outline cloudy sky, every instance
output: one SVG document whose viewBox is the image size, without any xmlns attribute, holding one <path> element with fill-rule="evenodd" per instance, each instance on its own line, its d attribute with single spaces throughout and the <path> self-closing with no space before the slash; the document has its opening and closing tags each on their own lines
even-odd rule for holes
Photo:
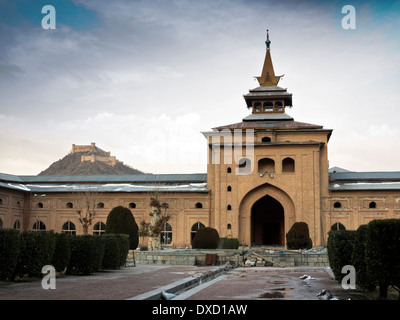
<svg viewBox="0 0 400 320">
<path fill-rule="evenodd" d="M 217 126 L 239 122 L 249 114 L 243 98 L 248 90 L 257 86 L 254 76 L 260 75 L 264 58 L 266 29 L 270 29 L 271 51 L 276 74 L 286 74 L 279 84 L 293 94 L 293 108 L 286 111 L 298 121 L 319 124 L 334 130 L 329 145 L 330 166 L 337 166 L 356 171 L 400 171 L 400 1 L 356 1 L 194 0 L 113 0 L 0 0 L 0 173 L 36 175 L 69 152 L 72 144 L 89 144 L 93 142 L 125 163 L 146 172 L 159 173 L 189 173 L 206 172 L 206 140 L 201 133 Z M 56 29 L 42 29 L 42 6 L 52 4 L 56 10 Z M 342 7 L 349 3 L 356 9 L 356 30 L 344 29 Z"/>
</svg>

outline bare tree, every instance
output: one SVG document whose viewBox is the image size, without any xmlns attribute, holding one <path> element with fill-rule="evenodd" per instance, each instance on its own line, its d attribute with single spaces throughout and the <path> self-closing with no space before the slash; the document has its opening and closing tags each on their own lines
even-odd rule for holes
<svg viewBox="0 0 400 320">
<path fill-rule="evenodd" d="M 167 213 L 168 205 L 166 202 L 160 204 L 159 196 L 160 198 L 160 193 L 157 187 L 151 194 L 149 206 L 150 206 L 150 212 L 149 214 L 150 218 L 150 222 L 148 223 L 144 220 L 140 223 L 143 235 L 147 235 L 149 237 L 148 242 L 148 250 L 161 250 L 161 241 L 160 237 L 162 230 L 163 225 L 168 221 L 170 217 Z"/>
<path fill-rule="evenodd" d="M 76 192 L 72 194 L 72 195 L 75 200 L 75 204 L 74 206 L 79 217 L 79 220 L 83 228 L 83 232 L 86 236 L 88 233 L 88 229 L 92 222 L 98 210 L 104 207 L 104 204 L 100 201 L 102 197 L 102 192 L 98 191 L 84 191 L 82 192 Z"/>
</svg>

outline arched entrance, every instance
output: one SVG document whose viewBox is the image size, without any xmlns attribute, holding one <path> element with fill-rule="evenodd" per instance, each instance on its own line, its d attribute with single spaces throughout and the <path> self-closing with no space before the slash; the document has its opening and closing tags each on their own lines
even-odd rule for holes
<svg viewBox="0 0 400 320">
<path fill-rule="evenodd" d="M 295 207 L 293 202 L 289 195 L 281 189 L 268 183 L 265 183 L 254 188 L 247 192 L 240 202 L 239 209 L 239 233 L 240 241 L 244 241 L 245 245 L 250 245 L 259 243 L 285 245 L 286 241 L 285 236 L 288 228 L 296 221 L 295 216 Z M 270 237 L 266 234 L 276 234 Z M 279 223 L 279 227 L 278 225 L 273 223 Z M 279 229 L 279 237 L 277 235 Z"/>
<path fill-rule="evenodd" d="M 251 209 L 251 239 L 252 245 L 284 245 L 284 209 L 280 202 L 268 195 L 266 195 L 255 202 Z"/>
</svg>

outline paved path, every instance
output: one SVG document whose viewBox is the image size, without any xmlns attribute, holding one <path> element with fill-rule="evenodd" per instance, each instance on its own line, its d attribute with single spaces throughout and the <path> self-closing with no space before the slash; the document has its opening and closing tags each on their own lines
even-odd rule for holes
<svg viewBox="0 0 400 320">
<path fill-rule="evenodd" d="M 129 267 L 119 270 L 95 273 L 88 276 L 76 276 L 68 275 L 56 279 L 56 289 L 52 289 L 44 290 L 41 285 L 41 280 L 32 282 L 24 282 L 0 285 L 0 300 L 104 300 L 122 300 L 131 298 L 189 277 L 193 277 L 204 272 L 214 269 L 216 267 L 174 266 L 140 265 L 136 267 Z"/>
<path fill-rule="evenodd" d="M 108 300 L 143 299 L 174 285 L 216 269 L 216 267 L 139 265 L 135 267 L 128 267 L 121 270 L 102 272 L 87 276 L 65 276 L 56 279 L 56 289 L 44 290 L 41 285 L 41 280 L 30 282 L 6 284 L 0 284 L 0 300 Z M 190 289 L 178 292 L 174 300 L 263 300 L 267 299 L 302 300 L 319 300 L 318 293 L 323 289 L 328 289 L 333 295 L 341 299 L 351 298 L 351 293 L 342 289 L 339 283 L 332 279 L 326 268 L 318 267 L 277 268 L 269 267 L 232 268 L 213 280 L 207 281 Z M 301 275 L 308 275 L 314 278 L 307 281 L 300 279 Z"/>
</svg>

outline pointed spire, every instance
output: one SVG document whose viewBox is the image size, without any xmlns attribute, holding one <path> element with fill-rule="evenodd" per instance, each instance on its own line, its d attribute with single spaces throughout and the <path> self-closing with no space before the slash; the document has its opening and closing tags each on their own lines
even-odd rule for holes
<svg viewBox="0 0 400 320">
<path fill-rule="evenodd" d="M 271 57 L 270 50 L 270 46 L 271 42 L 269 38 L 269 30 L 267 30 L 267 40 L 265 41 L 267 48 L 262 73 L 260 77 L 256 77 L 261 87 L 262 86 L 277 86 L 277 85 L 279 81 L 282 76 L 275 76 L 274 70 Z"/>
<path fill-rule="evenodd" d="M 267 28 L 267 39 L 265 43 L 266 43 L 267 50 L 271 49 L 270 48 L 270 44 L 271 42 L 269 39 L 269 31 Z"/>
</svg>

